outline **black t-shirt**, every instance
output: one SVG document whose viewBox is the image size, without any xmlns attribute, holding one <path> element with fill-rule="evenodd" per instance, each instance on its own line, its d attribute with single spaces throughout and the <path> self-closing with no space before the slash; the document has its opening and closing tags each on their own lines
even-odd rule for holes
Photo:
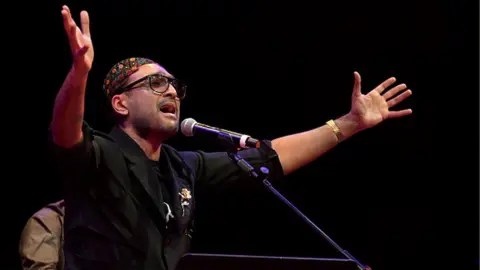
<svg viewBox="0 0 480 270">
<path fill-rule="evenodd" d="M 161 161 L 157 161 L 149 159 L 148 161 L 149 165 L 153 171 L 154 171 L 157 176 L 157 180 L 159 185 L 159 188 L 157 196 L 163 201 L 165 208 L 166 221 L 170 221 L 173 217 L 174 218 L 171 207 L 172 207 L 172 203 L 171 199 L 172 195 L 169 192 L 170 187 L 169 187 L 165 178 L 162 174 L 162 170 L 167 170 L 166 166 L 162 166 L 163 163 Z"/>
</svg>

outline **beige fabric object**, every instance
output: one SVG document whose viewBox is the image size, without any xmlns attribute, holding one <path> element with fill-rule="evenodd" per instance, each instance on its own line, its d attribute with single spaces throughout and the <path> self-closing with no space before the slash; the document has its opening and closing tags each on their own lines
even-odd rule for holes
<svg viewBox="0 0 480 270">
<path fill-rule="evenodd" d="M 63 236 L 64 206 L 64 201 L 61 200 L 54 203 L 47 205 L 35 213 L 27 222 L 21 234 L 19 249 L 21 262 L 23 270 L 63 270 Z"/>
</svg>

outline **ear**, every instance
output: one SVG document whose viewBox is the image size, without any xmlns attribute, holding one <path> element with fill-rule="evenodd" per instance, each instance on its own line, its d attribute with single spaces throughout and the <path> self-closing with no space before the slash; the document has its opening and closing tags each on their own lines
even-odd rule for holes
<svg viewBox="0 0 480 270">
<path fill-rule="evenodd" d="M 128 115 L 129 112 L 128 107 L 128 99 L 125 95 L 121 94 L 117 95 L 114 95 L 111 100 L 111 105 L 113 110 L 117 113 L 124 116 Z"/>
</svg>

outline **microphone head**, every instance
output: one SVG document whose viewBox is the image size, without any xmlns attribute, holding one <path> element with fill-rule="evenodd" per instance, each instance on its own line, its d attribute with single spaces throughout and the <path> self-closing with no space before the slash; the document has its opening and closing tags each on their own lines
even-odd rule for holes
<svg viewBox="0 0 480 270">
<path fill-rule="evenodd" d="M 191 118 L 186 118 L 188 119 L 184 119 L 181 123 L 181 129 L 182 133 L 186 136 L 193 136 L 194 134 L 193 129 L 195 125 L 198 122 Z"/>
</svg>

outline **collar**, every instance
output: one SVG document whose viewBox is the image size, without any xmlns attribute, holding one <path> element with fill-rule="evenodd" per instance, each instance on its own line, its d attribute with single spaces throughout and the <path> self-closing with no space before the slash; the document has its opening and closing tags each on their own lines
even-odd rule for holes
<svg viewBox="0 0 480 270">
<path fill-rule="evenodd" d="M 127 158 L 135 163 L 140 162 L 146 162 L 149 160 L 142 148 L 138 144 L 138 143 L 125 132 L 120 128 L 118 126 L 114 126 L 108 135 L 111 137 L 118 143 L 120 147 L 125 153 Z M 163 152 L 163 146 L 161 152 Z"/>
</svg>

